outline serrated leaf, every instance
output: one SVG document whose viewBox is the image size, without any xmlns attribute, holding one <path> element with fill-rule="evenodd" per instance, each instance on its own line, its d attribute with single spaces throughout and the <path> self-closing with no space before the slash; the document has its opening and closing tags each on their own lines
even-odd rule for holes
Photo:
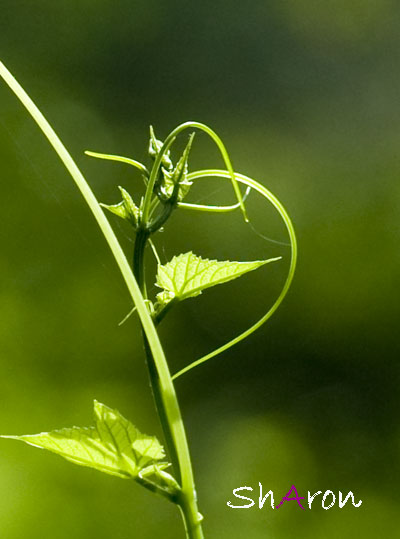
<svg viewBox="0 0 400 539">
<path fill-rule="evenodd" d="M 266 264 L 280 259 L 280 257 L 267 260 L 247 262 L 220 261 L 205 259 L 195 255 L 192 251 L 178 256 L 174 256 L 171 261 L 164 265 L 158 265 L 157 279 L 156 285 L 164 290 L 157 295 L 158 302 L 161 307 L 168 303 L 173 299 L 181 300 L 201 294 L 204 289 L 235 279 Z"/>
<path fill-rule="evenodd" d="M 51 451 L 76 464 L 93 468 L 108 474 L 124 478 L 137 478 L 141 471 L 155 469 L 163 469 L 169 465 L 160 461 L 165 457 L 164 449 L 155 437 L 142 434 L 135 426 L 118 412 L 94 400 L 94 407 L 95 425 L 91 427 L 79 427 L 65 428 L 33 435 L 11 436 L 1 436 L 5 438 L 10 438 L 22 441 L 28 444 Z"/>
<path fill-rule="evenodd" d="M 140 213 L 139 208 L 135 204 L 132 199 L 129 193 L 123 188 L 120 185 L 119 188 L 123 199 L 120 203 L 113 205 L 108 205 L 101 203 L 101 206 L 105 208 L 112 213 L 124 219 L 129 221 L 135 228 L 138 222 Z"/>
</svg>

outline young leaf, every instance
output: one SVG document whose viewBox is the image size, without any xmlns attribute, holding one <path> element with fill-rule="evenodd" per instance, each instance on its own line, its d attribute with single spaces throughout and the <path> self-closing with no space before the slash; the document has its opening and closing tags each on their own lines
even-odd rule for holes
<svg viewBox="0 0 400 539">
<path fill-rule="evenodd" d="M 132 199 L 129 193 L 123 188 L 120 185 L 119 188 L 123 199 L 120 203 L 113 205 L 108 205 L 101 203 L 100 205 L 108 210 L 112 213 L 128 221 L 136 228 L 139 218 L 140 213 L 139 209 L 135 204 Z"/>
<path fill-rule="evenodd" d="M 161 187 L 161 193 L 169 198 L 173 195 L 175 189 L 178 183 L 179 185 L 177 199 L 178 201 L 182 201 L 189 191 L 192 183 L 187 180 L 188 168 L 188 159 L 195 133 L 191 133 L 188 143 L 184 151 L 175 168 L 170 172 L 164 168 L 162 168 L 163 180 Z"/>
<path fill-rule="evenodd" d="M 118 412 L 94 400 L 95 427 L 75 427 L 41 433 L 36 435 L 6 436 L 1 437 L 23 441 L 31 445 L 51 451 L 76 464 L 93 468 L 108 474 L 124 478 L 137 478 L 144 469 L 148 475 L 151 470 L 163 469 L 169 465 L 161 461 L 165 456 L 164 449 L 155 437 L 141 434 L 138 429 Z"/>
<path fill-rule="evenodd" d="M 204 289 L 232 280 L 263 265 L 280 259 L 280 257 L 262 261 L 242 262 L 220 261 L 204 259 L 190 252 L 173 257 L 167 264 L 158 266 L 157 278 L 156 285 L 164 290 L 157 295 L 158 304 L 163 307 L 173 299 L 181 300 L 201 294 Z"/>
</svg>

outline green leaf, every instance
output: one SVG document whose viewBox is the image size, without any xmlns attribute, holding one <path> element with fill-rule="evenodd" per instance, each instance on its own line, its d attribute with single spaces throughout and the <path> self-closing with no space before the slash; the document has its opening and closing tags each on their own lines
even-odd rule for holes
<svg viewBox="0 0 400 539">
<path fill-rule="evenodd" d="M 138 429 L 118 412 L 94 400 L 95 427 L 72 427 L 33 435 L 11 436 L 1 436 L 5 438 L 9 438 L 19 440 L 31 445 L 51 451 L 76 464 L 93 468 L 108 474 L 124 478 L 137 478 L 144 469 L 148 475 L 153 469 L 155 474 L 169 465 L 165 462 L 158 462 L 165 458 L 164 449 L 155 437 L 142 434 Z"/>
<path fill-rule="evenodd" d="M 129 193 L 123 188 L 120 185 L 119 188 L 123 199 L 120 203 L 113 205 L 108 205 L 101 203 L 101 206 L 105 208 L 112 213 L 128 221 L 136 228 L 139 219 L 140 211 L 133 201 Z"/>
<path fill-rule="evenodd" d="M 182 300 L 199 295 L 205 289 L 223 283 L 227 282 L 256 269 L 263 265 L 280 259 L 281 257 L 261 261 L 243 262 L 220 261 L 204 259 L 190 252 L 178 256 L 174 256 L 171 261 L 164 265 L 158 265 L 157 279 L 156 285 L 164 290 L 157 295 L 158 304 L 162 307 L 168 303 L 173 299 Z"/>
</svg>

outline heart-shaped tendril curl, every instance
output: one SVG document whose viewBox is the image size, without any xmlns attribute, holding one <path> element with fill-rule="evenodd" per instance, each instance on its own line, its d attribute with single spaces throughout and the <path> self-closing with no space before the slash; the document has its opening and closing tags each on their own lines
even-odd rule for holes
<svg viewBox="0 0 400 539">
<path fill-rule="evenodd" d="M 297 259 L 297 243 L 294 228 L 290 218 L 284 207 L 278 199 L 266 188 L 255 180 L 244 175 L 235 172 L 234 177 L 236 181 L 243 184 L 256 191 L 274 206 L 285 224 L 289 237 L 291 252 L 290 264 L 287 277 L 280 293 L 274 303 L 260 319 L 246 330 L 225 344 L 190 364 L 172 376 L 173 380 L 177 378 L 203 363 L 227 350 L 249 336 L 263 325 L 273 315 L 280 305 L 285 297 L 291 285 L 295 271 Z M 228 171 L 213 169 L 207 169 L 193 172 L 188 175 L 188 180 L 191 181 L 209 177 L 214 177 L 226 180 L 232 180 L 232 174 Z"/>
</svg>

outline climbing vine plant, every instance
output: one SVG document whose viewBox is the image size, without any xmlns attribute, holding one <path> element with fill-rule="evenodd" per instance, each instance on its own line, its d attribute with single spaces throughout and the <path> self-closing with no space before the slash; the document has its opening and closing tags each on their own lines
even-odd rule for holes
<svg viewBox="0 0 400 539">
<path fill-rule="evenodd" d="M 138 200 L 120 186 L 121 201 L 117 204 L 100 204 L 71 156 L 53 129 L 29 96 L 4 65 L 0 61 L 0 75 L 23 104 L 57 153 L 81 192 L 108 244 L 125 281 L 134 306 L 141 323 L 145 355 L 155 402 L 163 431 L 165 448 L 156 437 L 144 434 L 118 411 L 94 400 L 94 425 L 87 427 L 72 427 L 32 435 L 6 436 L 55 453 L 74 463 L 125 479 L 131 479 L 149 490 L 166 498 L 180 509 L 187 539 L 203 539 L 202 522 L 203 518 L 198 509 L 192 465 L 184 426 L 174 384 L 175 379 L 230 348 L 247 337 L 268 320 L 280 305 L 290 286 L 295 270 L 297 251 L 295 233 L 288 214 L 278 199 L 267 189 L 255 180 L 234 171 L 227 151 L 222 141 L 210 127 L 198 122 L 187 122 L 177 127 L 162 141 L 158 139 L 151 127 L 148 149 L 149 163 L 143 164 L 131 158 L 87 151 L 87 155 L 96 158 L 122 162 L 137 169 L 145 184 L 145 195 Z M 175 374 L 171 373 L 158 332 L 158 326 L 177 303 L 200 295 L 207 289 L 232 280 L 277 261 L 281 257 L 249 261 L 221 261 L 204 258 L 190 251 L 176 255 L 165 264 L 161 263 L 152 237 L 166 225 L 173 212 L 183 209 L 194 211 L 226 213 L 232 211 L 241 211 L 245 223 L 249 221 L 244 200 L 254 190 L 276 209 L 286 225 L 291 247 L 291 255 L 288 274 L 281 292 L 266 313 L 246 330 L 224 345 L 191 363 Z M 186 201 L 193 183 L 207 177 L 230 182 L 237 200 L 236 204 L 225 206 L 201 205 Z M 226 169 L 209 169 L 189 171 L 189 159 L 196 131 L 203 131 L 215 142 L 221 154 Z M 131 265 L 122 249 L 102 209 L 131 224 L 134 246 Z M 144 262 L 145 252 L 149 245 L 157 260 L 157 269 L 153 279 L 158 291 L 155 297 L 149 297 L 147 286 L 149 279 Z M 174 162 L 170 150 L 177 138 L 189 129 L 190 135 L 182 155 Z M 244 195 L 240 186 L 246 187 Z"/>
</svg>

